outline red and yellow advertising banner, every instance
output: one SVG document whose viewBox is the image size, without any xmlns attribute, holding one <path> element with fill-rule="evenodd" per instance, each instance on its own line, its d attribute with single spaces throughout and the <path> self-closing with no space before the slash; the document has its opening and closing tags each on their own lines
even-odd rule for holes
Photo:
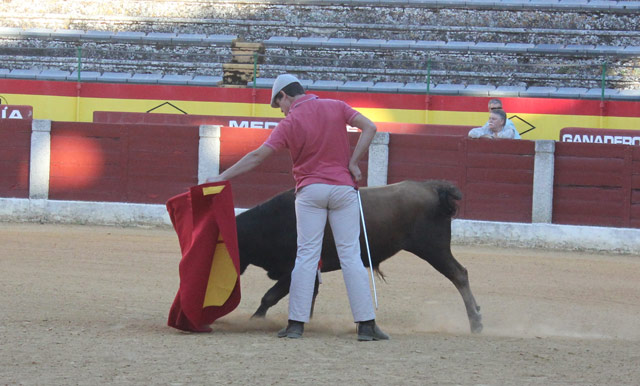
<svg viewBox="0 0 640 386">
<path fill-rule="evenodd" d="M 97 112 L 108 112 L 188 115 L 221 117 L 218 121 L 239 127 L 272 128 L 273 124 L 283 117 L 279 109 L 271 108 L 269 104 L 270 89 L 233 88 L 171 85 L 153 85 L 113 83 L 82 83 L 63 81 L 51 81 L 0 79 L 0 102 L 7 105 L 33 106 L 33 118 L 60 121 L 92 122 Z M 560 140 L 560 131 L 566 127 L 575 127 L 599 129 L 634 130 L 640 129 L 640 101 L 616 101 L 612 100 L 506 97 L 500 98 L 507 113 L 524 140 L 547 139 Z M 383 131 L 396 124 L 409 125 L 465 126 L 472 127 L 482 126 L 488 119 L 487 103 L 490 97 L 453 96 L 441 95 L 323 91 L 310 91 L 320 97 L 342 99 L 378 124 Z"/>
<path fill-rule="evenodd" d="M 586 143 L 616 144 L 640 146 L 640 129 L 635 131 L 625 130 L 608 130 L 588 128 L 570 127 L 566 127 L 561 130 L 560 135 L 560 140 L 563 142 Z"/>
<path fill-rule="evenodd" d="M 0 119 L 33 119 L 33 106 L 15 105 L 4 105 L 0 104 Z"/>
</svg>

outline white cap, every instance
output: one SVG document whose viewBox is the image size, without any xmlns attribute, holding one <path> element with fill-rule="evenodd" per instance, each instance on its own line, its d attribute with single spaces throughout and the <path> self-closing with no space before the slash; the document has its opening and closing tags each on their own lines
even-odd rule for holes
<svg viewBox="0 0 640 386">
<path fill-rule="evenodd" d="M 287 86 L 293 83 L 300 83 L 300 81 L 294 76 L 290 74 L 280 74 L 276 79 L 272 87 L 271 102 L 271 107 L 275 108 L 278 107 L 275 103 L 275 98 L 280 91 Z"/>
</svg>

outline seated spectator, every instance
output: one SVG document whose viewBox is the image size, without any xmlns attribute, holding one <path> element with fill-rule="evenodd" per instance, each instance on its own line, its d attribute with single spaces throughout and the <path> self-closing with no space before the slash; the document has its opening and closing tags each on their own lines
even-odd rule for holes
<svg viewBox="0 0 640 386">
<path fill-rule="evenodd" d="M 503 110 L 502 104 L 501 100 L 497 99 L 491 99 L 488 103 L 488 108 L 489 112 L 500 109 Z M 509 129 L 509 128 L 514 130 L 515 134 L 514 139 L 521 139 L 521 137 L 515 126 L 511 120 L 507 119 L 506 118 L 506 122 L 505 126 Z M 488 120 L 483 127 L 487 128 L 489 123 Z"/>
<path fill-rule="evenodd" d="M 505 123 L 507 122 L 506 113 L 501 109 L 493 109 L 490 114 L 489 120 L 484 126 L 475 128 L 470 130 L 468 136 L 472 138 L 496 138 L 519 139 L 519 136 L 516 136 L 517 132 L 513 126 L 509 126 Z"/>
</svg>

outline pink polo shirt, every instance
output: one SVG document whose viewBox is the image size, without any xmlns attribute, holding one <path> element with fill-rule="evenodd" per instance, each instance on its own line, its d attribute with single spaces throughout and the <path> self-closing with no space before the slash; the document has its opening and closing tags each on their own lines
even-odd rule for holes
<svg viewBox="0 0 640 386">
<path fill-rule="evenodd" d="M 348 185 L 357 187 L 349 171 L 348 166 L 351 154 L 346 127 L 353 119 L 359 113 L 344 102 L 330 99 L 319 99 L 316 95 L 307 94 L 294 102 L 291 107 L 288 116 L 278 124 L 264 144 L 270 147 L 276 151 L 285 148 L 289 149 L 293 163 L 293 175 L 296 182 L 296 190 L 313 183 L 321 183 L 333 185 Z"/>
</svg>

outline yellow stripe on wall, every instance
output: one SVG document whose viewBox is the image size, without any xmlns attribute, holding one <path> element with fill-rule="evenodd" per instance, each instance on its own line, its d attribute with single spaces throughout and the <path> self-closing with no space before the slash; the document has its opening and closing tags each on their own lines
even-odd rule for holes
<svg viewBox="0 0 640 386">
<path fill-rule="evenodd" d="M 189 114 L 200 115 L 242 116 L 272 118 L 284 118 L 279 109 L 275 109 L 265 104 L 219 102 L 175 101 L 144 99 L 87 98 L 40 95 L 2 94 L 14 105 L 33 105 L 34 119 L 47 119 L 55 121 L 68 121 L 89 122 L 93 121 L 93 111 L 133 112 L 146 112 L 150 110 L 157 113 L 183 113 L 168 105 L 159 106 L 167 101 Z M 559 114 L 522 114 L 509 110 L 508 117 L 516 115 L 535 127 L 535 129 L 525 134 L 522 139 L 546 139 L 559 140 L 561 129 L 565 127 L 583 127 L 605 129 L 640 129 L 640 117 L 611 117 Z M 375 122 L 399 122 L 419 124 L 482 126 L 488 119 L 489 112 L 472 112 L 402 109 L 356 108 L 362 113 Z M 523 132 L 530 129 L 530 126 L 515 118 L 513 121 L 518 131 Z"/>
</svg>

